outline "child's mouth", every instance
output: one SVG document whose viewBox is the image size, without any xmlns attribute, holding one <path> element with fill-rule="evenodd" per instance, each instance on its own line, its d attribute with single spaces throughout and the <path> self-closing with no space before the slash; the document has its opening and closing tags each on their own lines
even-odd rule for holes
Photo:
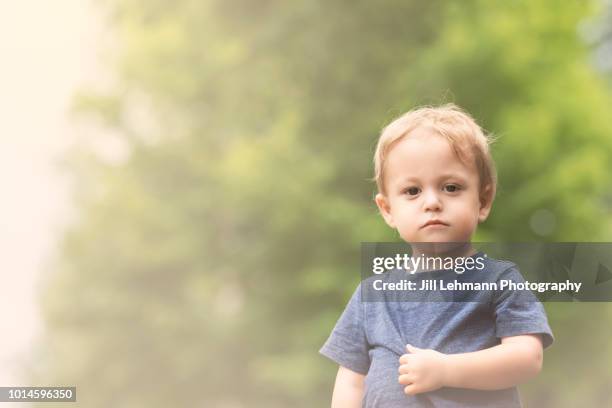
<svg viewBox="0 0 612 408">
<path fill-rule="evenodd" d="M 438 220 L 431 220 L 427 222 L 421 227 L 422 229 L 431 227 L 432 228 L 446 227 L 449 225 L 448 224 L 442 221 Z"/>
</svg>

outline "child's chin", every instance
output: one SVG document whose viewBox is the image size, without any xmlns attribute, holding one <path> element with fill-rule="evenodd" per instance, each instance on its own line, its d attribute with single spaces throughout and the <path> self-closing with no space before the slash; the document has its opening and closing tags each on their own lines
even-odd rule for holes
<svg viewBox="0 0 612 408">
<path fill-rule="evenodd" d="M 441 243 L 458 242 L 458 240 L 454 237 L 450 236 L 447 234 L 437 234 L 433 233 L 435 234 L 429 234 L 420 238 L 419 242 L 436 243 Z"/>
<path fill-rule="evenodd" d="M 445 235 L 430 235 L 432 236 L 419 237 L 419 239 L 410 242 L 416 243 L 420 242 L 420 243 L 443 244 L 450 244 L 449 248 L 464 244 L 468 244 L 470 241 L 465 239 L 461 237 L 457 237 Z"/>
</svg>

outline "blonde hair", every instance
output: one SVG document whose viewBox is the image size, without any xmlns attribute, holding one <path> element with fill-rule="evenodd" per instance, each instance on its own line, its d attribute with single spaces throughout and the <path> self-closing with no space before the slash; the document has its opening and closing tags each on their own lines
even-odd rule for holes
<svg viewBox="0 0 612 408">
<path fill-rule="evenodd" d="M 493 141 L 492 136 L 486 135 L 481 128 L 470 115 L 454 104 L 447 104 L 437 107 L 426 106 L 409 111 L 393 121 L 383 129 L 378 141 L 374 157 L 374 179 L 380 193 L 385 194 L 384 178 L 385 174 L 385 163 L 389 153 L 393 146 L 419 128 L 428 128 L 446 139 L 457 156 L 464 164 L 471 165 L 472 161 L 476 166 L 480 181 L 480 193 L 484 194 L 486 189 L 488 198 L 492 201 L 496 193 L 497 179 L 495 165 L 490 152 L 489 146 Z"/>
</svg>

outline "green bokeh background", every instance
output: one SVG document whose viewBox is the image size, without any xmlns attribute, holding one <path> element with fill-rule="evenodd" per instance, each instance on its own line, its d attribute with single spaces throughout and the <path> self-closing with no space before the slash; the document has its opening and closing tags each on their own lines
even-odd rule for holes
<svg viewBox="0 0 612 408">
<path fill-rule="evenodd" d="M 363 241 L 395 241 L 398 236 L 383 223 L 373 203 L 372 154 L 380 128 L 401 113 L 418 105 L 454 102 L 469 111 L 485 129 L 499 137 L 493 149 L 499 172 L 499 190 L 492 214 L 476 235 L 478 241 L 607 241 L 612 240 L 612 92 L 609 73 L 602 62 L 611 21 L 608 2 L 543 0 L 494 2 L 473 0 L 453 1 L 187 0 L 105 0 L 99 4 L 108 13 L 119 52 L 109 64 L 117 78 L 112 88 L 101 93 L 86 89 L 75 97 L 75 115 L 121 141 L 129 153 L 121 160 L 107 160 L 86 149 L 75 149 L 66 162 L 77 183 L 75 200 L 80 215 L 69 229 L 42 292 L 46 333 L 37 351 L 38 363 L 31 373 L 32 384 L 76 384 L 80 407 L 226 407 L 328 407 L 337 366 L 317 354 L 359 280 L 359 244 Z M 612 402 L 612 304 L 551 303 L 546 306 L 557 341 L 545 354 L 545 368 L 539 377 L 520 388 L 526 407 L 609 406 Z M 544 211 L 555 226 L 545 235 L 535 233 L 534 216 Z"/>
</svg>

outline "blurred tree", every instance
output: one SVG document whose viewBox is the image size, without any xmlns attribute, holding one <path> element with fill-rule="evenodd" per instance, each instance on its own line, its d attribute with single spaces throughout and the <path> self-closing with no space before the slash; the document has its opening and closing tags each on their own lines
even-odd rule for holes
<svg viewBox="0 0 612 408">
<path fill-rule="evenodd" d="M 88 407 L 156 407 L 179 406 L 250 407 L 323 406 L 328 403 L 336 368 L 317 354 L 359 278 L 359 242 L 397 239 L 379 218 L 372 202 L 371 161 L 378 130 L 391 119 L 417 104 L 453 101 L 467 109 L 478 121 L 501 137 L 495 149 L 500 175 L 500 190 L 492 217 L 479 232 L 480 240 L 609 240 L 610 205 L 609 192 L 612 148 L 609 89 L 589 64 L 589 51 L 575 32 L 580 20 L 592 14 L 589 2 L 571 3 L 548 0 L 494 3 L 481 1 L 276 1 L 115 0 L 107 3 L 120 45 L 117 86 L 111 94 L 86 93 L 78 98 L 79 111 L 97 116 L 105 143 L 113 140 L 128 153 L 110 160 L 86 149 L 75 151 L 69 165 L 76 177 L 79 218 L 66 234 L 59 257 L 46 285 L 43 302 L 47 333 L 40 349 L 40 368 L 32 374 L 36 384 L 77 384 L 80 403 Z M 553 368 L 527 389 L 526 400 L 557 407 L 581 397 L 584 403 L 601 401 L 597 385 L 582 383 L 582 389 L 563 387 L 569 379 L 559 375 L 578 363 L 577 344 L 590 350 L 601 345 L 604 337 L 575 335 L 597 329 L 611 314 L 609 306 L 588 309 L 594 320 L 584 320 L 573 305 L 553 305 L 549 307 L 558 342 L 546 359 Z M 610 347 L 599 347 L 603 356 L 580 357 L 581 365 L 605 378 L 611 357 Z M 540 237 L 532 230 L 530 220 L 539 209 L 554 214 L 555 225 L 550 235 Z"/>
<path fill-rule="evenodd" d="M 593 58 L 594 65 L 608 74 L 608 79 L 612 70 L 612 1 L 608 0 L 602 0 L 600 5 L 601 9 L 592 19 L 585 21 L 580 28 L 581 33 L 586 42 L 590 44 L 594 47 Z"/>
</svg>

